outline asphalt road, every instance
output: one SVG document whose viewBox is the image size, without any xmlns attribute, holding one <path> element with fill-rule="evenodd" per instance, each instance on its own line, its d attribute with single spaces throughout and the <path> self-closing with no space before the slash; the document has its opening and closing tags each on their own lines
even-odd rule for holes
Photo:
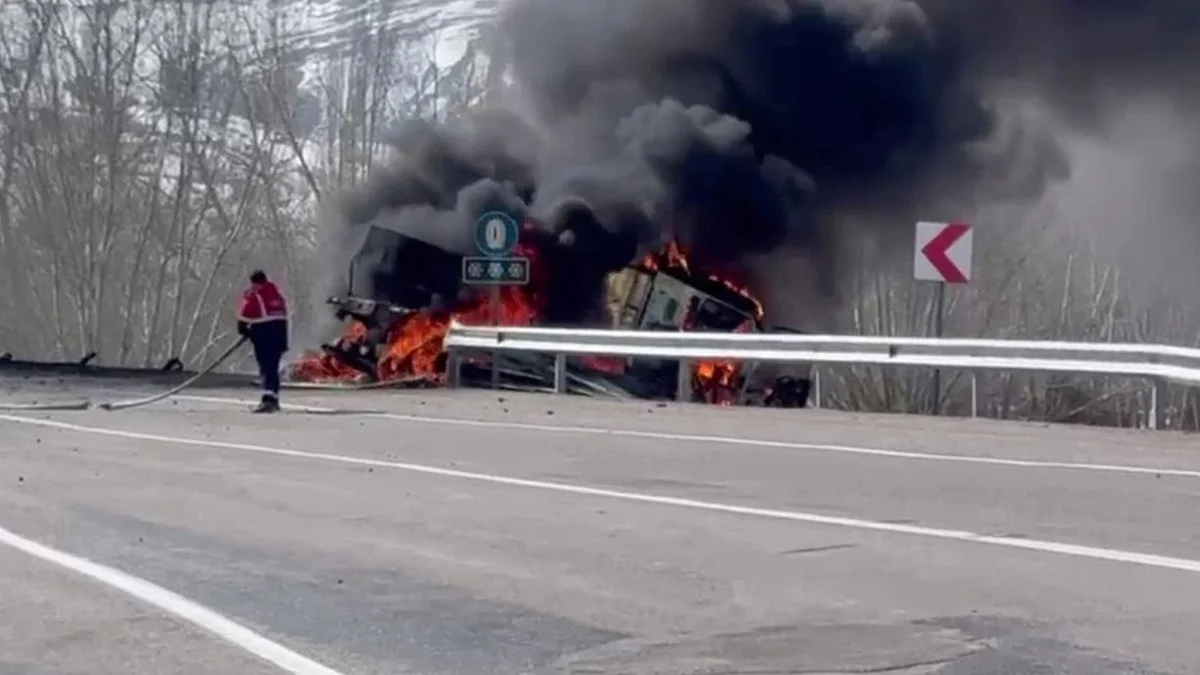
<svg viewBox="0 0 1200 675">
<path fill-rule="evenodd" d="M 485 392 L 423 392 L 290 396 L 289 402 L 316 407 L 269 417 L 248 415 L 234 392 L 209 392 L 126 412 L 3 413 L 0 417 L 0 529 L 155 583 L 337 673 L 683 675 L 868 673 L 962 675 L 1200 673 L 1200 498 L 1200 440 L 1179 435 L 977 421 L 605 402 Z M 258 656 L 248 639 L 223 639 L 135 596 L 4 542 L 0 547 L 0 572 L 8 587 L 0 604 L 0 672 L 61 674 L 262 673 L 281 671 Z"/>
</svg>

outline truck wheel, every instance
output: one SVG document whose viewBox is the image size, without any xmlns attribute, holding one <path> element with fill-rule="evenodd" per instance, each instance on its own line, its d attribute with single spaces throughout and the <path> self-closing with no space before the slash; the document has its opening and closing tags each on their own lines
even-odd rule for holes
<svg viewBox="0 0 1200 675">
<path fill-rule="evenodd" d="M 765 404 L 770 407 L 791 408 L 806 408 L 811 387 L 811 379 L 786 376 L 776 379 L 772 388 L 771 394 L 767 398 Z"/>
</svg>

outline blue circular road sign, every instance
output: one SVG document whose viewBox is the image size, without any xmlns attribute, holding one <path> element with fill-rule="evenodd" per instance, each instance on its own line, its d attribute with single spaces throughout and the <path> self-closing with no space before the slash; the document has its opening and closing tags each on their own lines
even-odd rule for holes
<svg viewBox="0 0 1200 675">
<path fill-rule="evenodd" d="M 517 221 L 506 213 L 496 211 L 485 213 L 477 220 L 475 234 L 475 243 L 480 253 L 485 256 L 492 257 L 504 257 L 509 255 L 518 244 L 519 236 L 519 227 Z"/>
</svg>

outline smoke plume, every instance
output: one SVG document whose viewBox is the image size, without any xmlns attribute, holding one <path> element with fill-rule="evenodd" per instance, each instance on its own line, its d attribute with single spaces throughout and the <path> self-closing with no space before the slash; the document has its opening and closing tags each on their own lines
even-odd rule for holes
<svg viewBox="0 0 1200 675">
<path fill-rule="evenodd" d="M 457 254 L 470 254 L 473 223 L 480 212 L 497 207 L 537 221 L 545 230 L 555 282 L 551 323 L 583 321 L 595 304 L 602 276 L 675 236 L 700 260 L 754 267 L 769 309 L 801 295 L 816 303 L 836 291 L 838 239 L 869 235 L 901 246 L 915 219 L 965 217 L 984 204 L 1034 205 L 1072 173 L 1063 133 L 1099 133 L 1118 100 L 1158 95 L 1172 105 L 1195 104 L 1200 86 L 1200 4 L 1192 0 L 648 0 L 510 0 L 496 21 L 505 48 L 495 61 L 508 67 L 512 84 L 481 112 L 443 124 L 410 122 L 395 135 L 395 160 L 379 169 L 365 188 L 345 196 L 342 227 L 372 223 Z M 780 260 L 804 261 L 801 276 Z"/>
<path fill-rule="evenodd" d="M 1137 303 L 1161 303 L 1162 293 L 1191 302 L 1200 279 L 1200 269 L 1190 259 L 1200 247 L 1197 180 L 1200 164 L 1200 22 L 1200 3 L 1184 0 L 1059 0 L 1009 4 L 1001 0 L 925 0 L 922 4 L 952 53 L 964 62 L 993 100 L 1018 100 L 1044 111 L 1071 163 L 1071 177 L 1056 188 L 1051 223 L 1057 235 L 1077 238 L 1101 256 L 1101 263 L 1119 265 L 1125 295 Z"/>
</svg>

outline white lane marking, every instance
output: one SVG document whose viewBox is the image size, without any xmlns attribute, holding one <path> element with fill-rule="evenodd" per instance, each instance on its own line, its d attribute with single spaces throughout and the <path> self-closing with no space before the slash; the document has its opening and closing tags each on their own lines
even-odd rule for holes
<svg viewBox="0 0 1200 675">
<path fill-rule="evenodd" d="M 299 675 L 343 675 L 337 671 L 297 653 L 239 624 L 215 611 L 146 580 L 88 559 L 54 549 L 0 527 L 0 543 L 40 559 L 90 578 L 187 621 L 268 662 L 287 672 Z"/>
<path fill-rule="evenodd" d="M 362 412 L 358 416 L 407 422 L 470 427 L 511 429 L 527 431 L 615 436 L 619 437 L 798 450 L 894 458 L 1031 468 L 1076 470 L 1196 478 L 1200 478 L 1200 470 L 1146 467 L 1142 466 L 1012 459 L 993 457 L 905 451 L 841 445 L 755 439 L 737 437 L 628 430 L 566 425 L 549 425 L 422 416 L 382 412 Z M 248 405 L 255 402 L 233 398 L 190 395 L 182 395 L 175 398 L 200 402 L 235 405 Z M 337 409 L 318 406 L 284 405 L 286 409 L 327 413 L 336 412 Z"/>
<path fill-rule="evenodd" d="M 1200 573 L 1200 560 L 1189 559 L 1050 541 L 984 535 L 969 531 L 917 526 L 782 510 L 742 506 L 644 493 L 640 493 L 463 471 L 418 464 L 373 459 L 233 442 L 172 436 L 81 425 L 52 420 L 0 414 L 0 420 L 77 432 L 130 439 L 240 451 L 382 468 L 517 487 L 738 515 L 767 518 L 984 544 Z"/>
</svg>

